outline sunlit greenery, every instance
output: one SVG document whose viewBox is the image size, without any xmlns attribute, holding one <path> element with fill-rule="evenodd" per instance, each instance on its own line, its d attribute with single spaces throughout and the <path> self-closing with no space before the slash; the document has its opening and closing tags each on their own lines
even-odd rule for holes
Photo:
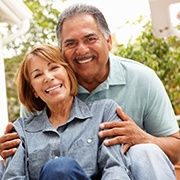
<svg viewBox="0 0 180 180">
<path fill-rule="evenodd" d="M 150 67 L 155 70 L 155 71 L 162 81 L 167 91 L 171 101 L 176 114 L 180 114 L 180 40 L 176 37 L 172 37 L 164 39 L 162 38 L 155 38 L 153 35 L 152 27 L 149 21 L 144 25 L 142 33 L 136 40 L 132 42 L 130 39 L 129 43 L 125 46 L 126 45 L 118 45 L 118 46 L 115 50 L 115 54 L 121 56 L 128 58 L 133 59 L 142 63 Z"/>
<path fill-rule="evenodd" d="M 136 60 L 145 64 L 154 69 L 162 81 L 168 93 L 174 109 L 176 114 L 180 114 L 180 48 L 180 40 L 174 37 L 167 39 L 158 39 L 153 36 L 152 29 L 150 22 L 147 22 L 143 28 L 142 34 L 134 41 L 130 40 L 127 46 L 120 44 L 115 48 L 115 54 L 128 58 Z M 23 36 L 15 41 L 9 44 L 5 47 L 8 51 L 13 52 L 14 56 L 9 59 L 5 58 L 7 90 L 8 101 L 9 119 L 12 120 L 16 119 L 19 115 L 19 104 L 17 98 L 16 92 L 16 88 L 14 84 L 13 78 L 18 66 L 21 61 L 25 51 L 31 47 L 35 44 L 45 43 L 44 42 L 56 45 L 57 43 L 55 33 L 55 29 L 57 22 L 58 16 L 61 14 L 57 10 L 52 8 L 52 1 L 44 1 L 43 5 L 37 0 L 25 0 L 26 5 L 30 8 L 33 13 L 33 18 L 31 21 L 31 27 L 28 33 Z M 6 27 L 11 32 L 11 26 Z M 136 23 L 140 23 L 138 19 Z"/>
</svg>

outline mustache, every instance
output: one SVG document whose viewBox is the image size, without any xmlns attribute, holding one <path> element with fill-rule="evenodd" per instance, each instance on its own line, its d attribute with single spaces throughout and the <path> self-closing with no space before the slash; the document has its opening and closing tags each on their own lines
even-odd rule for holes
<svg viewBox="0 0 180 180">
<path fill-rule="evenodd" d="M 80 55 L 75 58 L 75 60 L 82 60 L 90 58 L 95 58 L 96 56 L 92 54 L 87 54 L 85 55 Z"/>
</svg>

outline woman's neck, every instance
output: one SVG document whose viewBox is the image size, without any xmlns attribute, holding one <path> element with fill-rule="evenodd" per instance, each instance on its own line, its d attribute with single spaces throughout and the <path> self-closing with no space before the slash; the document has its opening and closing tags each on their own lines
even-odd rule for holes
<svg viewBox="0 0 180 180">
<path fill-rule="evenodd" d="M 57 105 L 53 107 L 48 107 L 49 109 L 49 119 L 52 125 L 56 128 L 61 125 L 65 123 L 69 118 L 72 107 L 74 97 L 72 96 L 71 98 L 66 101 L 62 103 L 60 103 Z"/>
</svg>

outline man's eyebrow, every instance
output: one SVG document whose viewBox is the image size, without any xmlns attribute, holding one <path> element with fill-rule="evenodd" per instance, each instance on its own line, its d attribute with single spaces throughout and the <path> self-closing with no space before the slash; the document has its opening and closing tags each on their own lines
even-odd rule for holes
<svg viewBox="0 0 180 180">
<path fill-rule="evenodd" d="M 92 36 L 98 36 L 96 34 L 92 33 L 87 35 L 86 35 L 82 38 L 88 38 Z M 75 41 L 77 40 L 74 39 L 68 39 L 63 42 L 65 43 Z"/>
<path fill-rule="evenodd" d="M 74 39 L 66 39 L 68 40 L 64 41 L 64 44 L 68 42 L 71 42 L 76 40 Z"/>
<path fill-rule="evenodd" d="M 83 37 L 86 38 L 93 36 L 98 36 L 96 34 L 93 33 L 89 34 Z"/>
</svg>

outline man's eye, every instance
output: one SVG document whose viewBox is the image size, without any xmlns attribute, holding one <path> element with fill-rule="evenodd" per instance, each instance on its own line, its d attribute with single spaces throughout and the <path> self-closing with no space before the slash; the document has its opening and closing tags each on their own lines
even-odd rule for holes
<svg viewBox="0 0 180 180">
<path fill-rule="evenodd" d="M 65 42 L 65 47 L 71 48 L 75 47 L 77 43 L 75 42 L 67 42 L 66 44 Z"/>
<path fill-rule="evenodd" d="M 89 37 L 87 40 L 87 42 L 91 44 L 95 42 L 96 42 L 97 38 L 93 37 Z"/>
</svg>

